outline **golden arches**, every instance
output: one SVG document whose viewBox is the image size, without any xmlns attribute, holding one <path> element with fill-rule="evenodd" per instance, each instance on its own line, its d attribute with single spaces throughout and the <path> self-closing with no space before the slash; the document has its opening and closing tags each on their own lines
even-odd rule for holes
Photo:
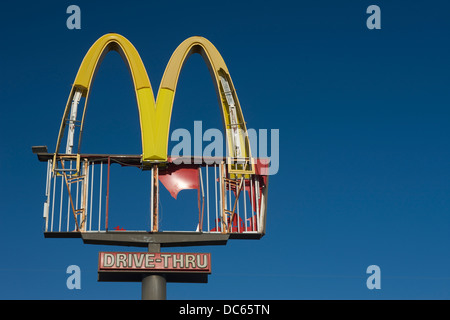
<svg viewBox="0 0 450 320">
<path fill-rule="evenodd" d="M 233 158 L 251 158 L 250 146 L 248 141 L 246 125 L 236 92 L 227 67 L 221 55 L 211 42 L 204 38 L 196 36 L 187 39 L 180 44 L 171 56 L 163 76 L 158 93 L 157 102 L 157 109 L 160 108 L 170 113 L 166 116 L 169 123 L 167 123 L 167 131 L 163 131 L 163 127 L 159 133 L 163 135 L 159 140 L 167 142 L 165 148 L 167 148 L 170 121 L 174 98 L 179 76 L 184 64 L 191 54 L 197 53 L 202 56 L 214 80 L 214 84 L 219 102 L 221 106 L 221 111 L 223 118 L 224 127 L 227 133 L 227 141 L 229 148 L 229 156 Z"/>
<path fill-rule="evenodd" d="M 92 83 L 103 59 L 109 51 L 113 50 L 118 52 L 126 64 L 131 75 L 133 82 L 138 105 L 141 128 L 142 147 L 143 151 L 151 149 L 152 135 L 149 129 L 151 125 L 149 112 L 154 108 L 154 98 L 152 88 L 144 65 L 135 47 L 123 36 L 116 34 L 106 34 L 97 40 L 91 47 L 85 56 L 79 69 L 66 105 L 59 133 L 55 154 L 58 152 L 66 123 L 69 115 L 71 104 L 77 91 L 81 93 L 83 97 L 86 97 L 82 119 L 78 143 L 78 154 L 80 149 L 86 109 Z"/>
<path fill-rule="evenodd" d="M 171 117 L 174 98 L 179 76 L 186 59 L 193 53 L 201 54 L 213 78 L 223 117 L 224 126 L 227 133 L 227 143 L 230 157 L 250 159 L 251 155 L 244 118 L 229 72 L 223 59 L 217 49 L 207 39 L 200 37 L 191 37 L 182 42 L 172 54 L 163 76 L 155 103 L 153 92 L 145 67 L 135 47 L 123 36 L 116 34 L 106 34 L 97 40 L 88 51 L 81 64 L 70 93 L 60 128 L 55 155 L 58 151 L 66 123 L 68 119 L 71 104 L 74 99 L 76 92 L 86 98 L 81 124 L 80 135 L 78 146 L 79 151 L 84 123 L 85 114 L 92 82 L 104 56 L 111 50 L 115 50 L 121 55 L 129 70 L 133 81 L 139 112 L 142 143 L 142 161 L 144 165 L 160 161 L 166 161 Z"/>
</svg>

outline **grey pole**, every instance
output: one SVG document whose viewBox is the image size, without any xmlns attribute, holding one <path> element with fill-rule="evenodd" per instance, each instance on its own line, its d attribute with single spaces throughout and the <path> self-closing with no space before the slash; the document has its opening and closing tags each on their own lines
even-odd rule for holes
<svg viewBox="0 0 450 320">
<path fill-rule="evenodd" d="M 164 275 L 154 274 L 151 274 L 143 276 L 142 281 L 142 300 L 166 300 L 166 279 Z M 148 248 L 150 252 L 160 252 L 160 244 L 149 243 Z"/>
<path fill-rule="evenodd" d="M 153 275 L 144 276 L 142 280 L 142 300 L 166 300 L 166 280 L 164 276 L 160 275 L 152 274 Z"/>
</svg>

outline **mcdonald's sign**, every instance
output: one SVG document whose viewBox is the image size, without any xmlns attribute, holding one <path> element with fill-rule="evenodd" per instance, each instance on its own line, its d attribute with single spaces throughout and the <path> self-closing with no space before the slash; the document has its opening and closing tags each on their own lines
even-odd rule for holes
<svg viewBox="0 0 450 320">
<path fill-rule="evenodd" d="M 86 110 L 93 81 L 104 57 L 111 50 L 117 51 L 123 59 L 132 77 L 140 119 L 142 147 L 142 165 L 150 165 L 151 163 L 167 161 L 167 153 L 170 124 L 174 99 L 180 73 L 185 62 L 191 54 L 197 53 L 202 56 L 212 76 L 217 96 L 220 103 L 224 127 L 227 133 L 228 156 L 239 161 L 244 172 L 252 172 L 253 167 L 251 159 L 251 153 L 247 130 L 242 110 L 228 69 L 221 55 L 211 42 L 202 37 L 196 36 L 188 38 L 179 45 L 173 53 L 167 65 L 155 101 L 154 94 L 145 67 L 137 50 L 126 38 L 118 34 L 111 33 L 103 36 L 94 43 L 85 56 L 78 71 L 67 102 L 60 128 L 56 147 L 55 156 L 59 151 L 61 142 L 72 105 L 77 104 L 81 97 L 85 97 L 85 104 L 81 122 L 78 143 L 78 153 L 80 153 L 81 141 L 85 119 Z M 69 140 L 73 138 L 73 131 L 69 131 Z M 65 153 L 72 153 L 71 148 Z M 247 163 L 241 161 L 247 159 Z"/>
<path fill-rule="evenodd" d="M 228 69 L 220 53 L 207 39 L 197 36 L 186 39 L 174 51 L 165 69 L 156 98 L 143 63 L 137 50 L 126 38 L 118 34 L 111 33 L 100 37 L 90 48 L 82 61 L 72 86 L 65 108 L 54 153 L 47 153 L 47 147 L 39 146 L 32 147 L 33 152 L 38 154 L 39 161 L 47 161 L 47 170 L 44 209 L 44 236 L 51 238 L 82 238 L 85 244 L 120 245 L 124 246 L 147 247 L 150 253 L 132 252 L 101 252 L 99 256 L 99 281 L 142 281 L 143 290 L 156 281 L 161 289 L 166 282 L 207 282 L 207 277 L 211 272 L 211 257 L 209 253 L 160 253 L 161 247 L 216 245 L 226 244 L 229 239 L 259 239 L 265 234 L 268 190 L 268 162 L 252 157 L 247 129 L 242 110 Z M 202 56 L 212 76 L 221 111 L 224 128 L 226 132 L 227 158 L 215 156 L 213 164 L 203 158 L 188 164 L 176 162 L 168 153 L 169 134 L 173 103 L 180 73 L 188 57 L 196 52 Z M 117 51 L 125 63 L 132 78 L 140 120 L 142 155 L 81 154 L 81 144 L 86 112 L 93 81 L 105 55 L 112 50 Z M 150 171 L 150 224 L 148 229 L 135 230 L 121 227 L 109 228 L 110 168 L 112 163 L 118 163 L 122 166 L 131 166 Z M 196 230 L 172 230 L 160 227 L 159 204 L 159 188 L 160 182 L 176 200 L 179 190 L 197 189 L 198 222 L 188 224 Z M 64 132 L 68 132 L 65 152 L 59 152 Z M 189 214 L 196 211 L 183 207 L 178 214 Z M 78 113 L 78 104 L 85 98 L 83 113 Z M 75 127 L 79 127 L 79 135 L 75 149 Z M 106 165 L 106 179 L 105 184 L 103 169 Z M 81 116 L 81 120 L 77 121 L 77 114 Z"/>
<path fill-rule="evenodd" d="M 156 233 L 160 231 L 158 221 L 159 181 L 175 199 L 180 190 L 197 189 L 198 222 L 196 232 L 207 232 L 220 242 L 225 238 L 216 238 L 217 234 L 234 235 L 238 238 L 258 238 L 265 234 L 268 181 L 267 162 L 252 157 L 247 129 L 242 110 L 228 69 L 221 55 L 211 42 L 202 37 L 191 37 L 182 42 L 174 51 L 166 67 L 155 99 L 148 75 L 139 53 L 129 40 L 119 34 L 111 33 L 101 37 L 92 45 L 83 59 L 71 88 L 60 126 L 55 152 L 51 154 L 38 148 L 34 149 L 41 161 L 47 161 L 46 195 L 47 199 L 44 205 L 45 231 L 48 236 L 57 237 L 63 236 L 72 237 L 71 226 L 75 225 L 75 230 L 86 242 L 94 234 L 85 231 L 109 231 L 109 202 L 110 168 L 111 163 L 138 167 L 144 170 L 151 170 L 150 232 Z M 169 134 L 173 103 L 179 77 L 184 64 L 190 55 L 196 53 L 201 54 L 212 76 L 221 111 L 223 123 L 226 133 L 228 158 L 216 157 L 219 161 L 212 166 L 205 158 L 188 165 L 181 165 L 168 155 Z M 87 107 L 94 79 L 104 57 L 111 50 L 118 52 L 127 66 L 132 79 L 140 119 L 142 155 L 113 155 L 81 154 L 81 144 Z M 103 165 L 107 165 L 106 196 L 103 186 Z M 65 152 L 60 150 L 63 136 L 67 131 L 67 142 Z M 79 136 L 75 147 L 75 122 L 79 123 Z M 147 243 L 145 232 L 138 242 L 133 238 L 130 243 Z M 84 97 L 84 109 L 78 113 L 78 105 Z M 122 231 L 126 231 L 118 226 L 113 230 Z M 58 183 L 60 189 L 57 194 L 55 188 Z M 63 207 L 67 209 L 67 214 L 63 216 Z M 215 190 L 208 193 L 209 186 Z M 209 213 L 215 208 L 215 215 Z M 70 220 L 70 210 L 74 221 Z M 93 181 L 98 181 L 97 188 Z"/>
</svg>

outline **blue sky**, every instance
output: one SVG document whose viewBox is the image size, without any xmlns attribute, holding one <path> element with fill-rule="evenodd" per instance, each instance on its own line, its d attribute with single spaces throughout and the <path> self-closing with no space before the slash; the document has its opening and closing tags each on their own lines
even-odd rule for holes
<svg viewBox="0 0 450 320">
<path fill-rule="evenodd" d="M 140 53 L 155 91 L 171 54 L 184 39 L 194 35 L 204 36 L 216 46 L 226 61 L 238 94 L 248 127 L 258 129 L 280 129 L 280 166 L 277 174 L 270 177 L 268 208 L 267 234 L 259 241 L 230 240 L 226 246 L 198 248 L 173 248 L 165 251 L 202 251 L 212 253 L 212 273 L 207 284 L 167 284 L 167 299 L 450 299 L 450 119 L 450 83 L 449 4 L 445 1 L 230 1 L 226 3 L 206 1 L 129 1 L 46 1 L 3 4 L 0 16 L 3 45 L 0 55 L 2 116 L 0 120 L 1 152 L 0 216 L 2 252 L 0 299 L 141 299 L 140 283 L 97 283 L 97 259 L 99 251 L 142 250 L 130 248 L 84 245 L 80 239 L 44 239 L 42 214 L 46 166 L 31 153 L 31 145 L 45 145 L 54 150 L 61 119 L 70 89 L 81 61 L 90 46 L 104 33 L 117 32 L 128 38 Z M 112 52 L 105 59 L 96 78 L 89 105 L 83 152 L 141 154 L 139 121 L 131 79 L 119 56 Z M 222 128 L 219 108 L 209 73 L 199 55 L 190 58 L 181 75 L 173 111 L 171 128 L 193 128 L 193 121 L 203 120 L 203 128 Z M 371 3 L 381 7 L 381 30 L 368 30 L 366 9 Z M 73 3 L 81 8 L 81 30 L 68 30 L 66 8 Z M 81 290 L 68 290 L 66 268 L 74 264 L 81 268 Z M 381 270 L 381 290 L 368 290 L 366 268 L 377 264 Z M 135 216 L 141 209 L 136 198 L 115 198 L 116 212 L 123 215 L 131 203 Z M 149 187 L 140 173 L 133 171 L 128 178 L 135 191 Z"/>
</svg>

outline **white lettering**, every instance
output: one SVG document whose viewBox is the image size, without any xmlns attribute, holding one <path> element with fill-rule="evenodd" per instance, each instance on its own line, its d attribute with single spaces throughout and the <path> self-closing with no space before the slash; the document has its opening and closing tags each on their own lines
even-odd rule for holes
<svg viewBox="0 0 450 320">
<path fill-rule="evenodd" d="M 71 290 L 76 289 L 81 289 L 81 271 L 78 265 L 71 265 L 67 267 L 66 272 L 67 274 L 72 273 L 67 279 L 66 284 L 67 288 Z"/>
<path fill-rule="evenodd" d="M 183 264 L 184 258 L 183 260 L 183 255 L 180 255 L 180 256 L 178 259 L 176 254 L 174 254 L 172 259 L 173 267 L 173 268 L 177 268 L 177 265 L 179 265 L 179 268 L 183 268 L 184 267 Z"/>
<path fill-rule="evenodd" d="M 169 264 L 168 266 L 168 261 L 171 256 L 171 254 L 163 254 L 159 255 L 163 258 L 163 266 L 164 268 L 168 268 Z"/>
<path fill-rule="evenodd" d="M 190 254 L 187 254 L 186 257 L 185 267 L 188 268 L 189 268 L 189 265 L 192 265 L 192 268 L 195 268 L 196 267 L 195 262 L 195 256 Z"/>
<path fill-rule="evenodd" d="M 206 146 L 203 152 L 203 156 L 204 160 L 208 165 L 214 164 L 216 160 L 218 164 L 221 161 L 217 159 L 215 160 L 211 159 L 212 157 L 223 158 L 223 137 L 221 131 L 217 129 L 209 129 L 204 132 L 203 139 L 205 141 L 210 141 L 214 136 L 214 141 Z"/>
<path fill-rule="evenodd" d="M 191 155 L 191 136 L 189 131 L 185 129 L 181 128 L 178 128 L 173 131 L 171 135 L 171 141 L 179 141 L 182 137 L 182 141 L 173 147 L 171 152 L 172 156 L 176 157 L 189 156 Z M 190 163 L 190 156 L 189 160 L 184 161 L 177 159 L 176 159 L 172 162 L 175 164 Z"/>
<path fill-rule="evenodd" d="M 197 255 L 197 267 L 200 268 L 206 268 L 207 266 L 207 256 L 205 255 L 203 255 L 203 262 L 201 262 L 201 255 L 199 255 L 201 254 Z"/>
<path fill-rule="evenodd" d="M 184 315 L 188 314 L 191 315 L 206 315 L 208 319 L 211 315 L 213 310 L 213 307 L 205 307 L 199 306 L 197 307 L 191 306 L 190 307 L 188 303 L 185 307 L 180 307 L 180 309 L 179 314 Z"/>
<path fill-rule="evenodd" d="M 134 263 L 135 267 L 140 268 L 141 268 L 141 267 L 143 263 L 143 261 L 144 255 L 140 254 L 134 254 Z M 139 259 L 138 257 L 139 255 Z"/>
<path fill-rule="evenodd" d="M 194 121 L 194 156 L 200 156 L 195 158 L 194 159 L 194 163 L 197 164 L 201 164 L 202 162 L 202 143 L 203 139 L 202 132 L 202 121 Z"/>
<path fill-rule="evenodd" d="M 366 282 L 367 288 L 371 290 L 374 289 L 381 289 L 381 274 L 380 267 L 376 265 L 371 265 L 367 268 L 366 273 L 368 274 L 373 273 L 368 278 Z"/>
<path fill-rule="evenodd" d="M 381 11 L 378 5 L 370 5 L 365 12 L 369 14 L 372 13 L 372 15 L 368 17 L 367 21 L 366 22 L 367 28 L 371 30 L 374 29 L 381 29 Z"/>
<path fill-rule="evenodd" d="M 241 315 L 262 314 L 269 314 L 269 305 L 234 305 L 232 306 L 228 305 L 224 305 L 223 313 L 226 315 L 229 314 Z"/>
<path fill-rule="evenodd" d="M 126 254 L 118 253 L 116 257 L 116 267 L 120 268 L 121 267 L 126 268 L 127 266 L 127 258 Z"/>
<path fill-rule="evenodd" d="M 154 254 L 146 254 L 145 263 L 145 267 L 148 268 L 154 268 L 155 266 L 155 265 L 151 263 L 154 262 Z"/>
<path fill-rule="evenodd" d="M 74 29 L 81 29 L 81 11 L 78 5 L 71 5 L 67 7 L 66 13 L 68 13 L 68 14 L 72 13 L 72 15 L 67 18 L 66 24 L 67 28 L 71 30 Z"/>
<path fill-rule="evenodd" d="M 105 253 L 103 257 L 103 267 L 110 267 L 114 266 L 115 262 L 115 258 L 113 254 L 107 253 Z"/>
</svg>

